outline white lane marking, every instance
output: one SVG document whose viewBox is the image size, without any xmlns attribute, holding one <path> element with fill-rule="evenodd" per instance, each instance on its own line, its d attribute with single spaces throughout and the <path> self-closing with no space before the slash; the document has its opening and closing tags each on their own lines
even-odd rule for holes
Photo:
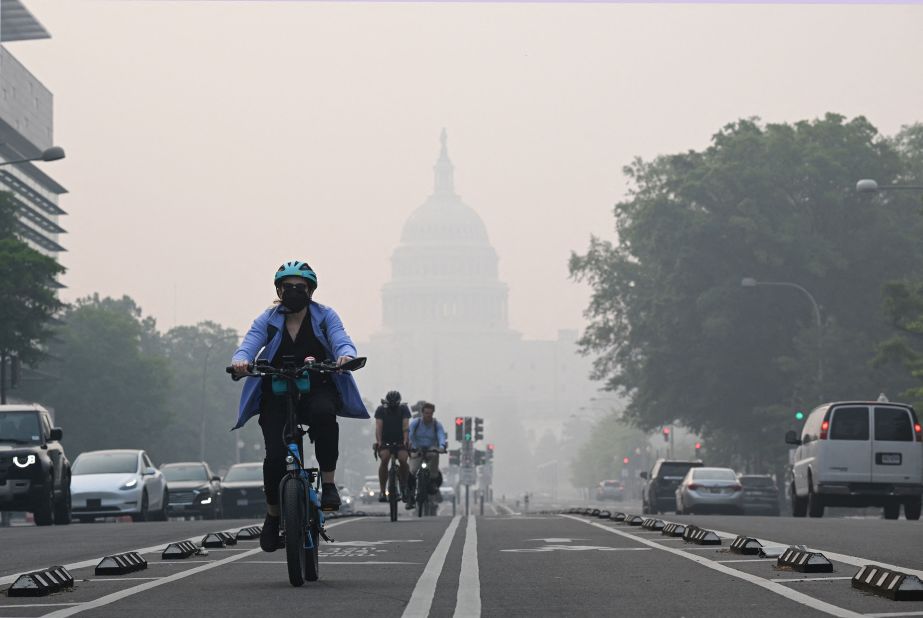
<svg viewBox="0 0 923 618">
<path fill-rule="evenodd" d="M 428 616 L 436 590 L 436 586 L 444 565 L 448 552 L 461 518 L 459 514 L 451 519 L 445 532 L 433 552 L 414 588 L 412 595 L 403 613 L 401 618 L 419 618 Z"/>
<path fill-rule="evenodd" d="M 886 613 L 864 614 L 868 618 L 889 618 L 894 617 L 917 616 L 923 616 L 923 611 L 918 611 L 914 612 L 902 612 Z"/>
<path fill-rule="evenodd" d="M 161 579 L 161 577 L 115 577 L 113 578 L 91 578 L 79 580 L 77 581 L 86 582 L 101 582 L 116 581 L 147 580 L 154 580 Z"/>
<path fill-rule="evenodd" d="M 499 551 L 505 552 L 520 553 L 539 553 L 557 551 L 650 551 L 650 548 L 639 548 L 635 547 L 629 548 L 623 548 L 599 546 L 569 545 L 562 545 L 547 545 L 536 548 L 524 548 L 504 549 Z"/>
<path fill-rule="evenodd" d="M 502 504 L 498 504 L 497 506 L 499 509 L 503 509 L 505 510 L 507 515 L 519 515 L 520 513 L 513 511 L 513 509 L 506 505 Z"/>
<path fill-rule="evenodd" d="M 69 603 L 53 603 L 31 604 L 4 605 L 0 606 L 0 610 L 8 608 L 23 608 L 25 607 L 29 608 L 36 607 L 48 607 L 63 606 L 78 605 L 80 602 L 71 602 Z"/>
<path fill-rule="evenodd" d="M 915 575 L 920 578 L 923 578 L 923 570 L 918 570 L 900 566 L 893 565 L 876 560 L 832 552 L 817 548 L 813 548 L 809 547 L 807 551 L 823 553 L 829 560 L 843 563 L 858 567 L 872 564 L 883 567 L 890 570 L 902 572 Z M 793 544 L 789 544 L 753 537 L 764 546 L 775 546 L 788 547 Z M 711 530 L 724 539 L 736 539 L 738 535 L 722 531 Z"/>
<path fill-rule="evenodd" d="M 112 552 L 112 554 L 134 552 L 140 554 L 160 553 L 169 544 L 177 541 L 167 541 L 153 546 L 125 551 Z M 95 558 L 65 565 L 62 566 L 69 571 L 97 565 L 103 556 L 100 556 Z M 40 570 L 48 567 L 40 567 L 24 570 L 20 573 L 12 575 L 0 577 L 0 586 L 12 583 L 22 574 Z M 190 537 L 184 539 L 197 543 L 206 535 L 204 534 Z M 234 532 L 248 526 L 242 526 L 225 530 L 225 532 Z M 186 564 L 192 561 L 186 560 Z"/>
<path fill-rule="evenodd" d="M 107 605 L 136 594 L 166 584 L 230 563 L 261 552 L 260 547 L 241 553 L 235 554 L 223 559 L 209 562 L 200 566 L 128 588 L 73 607 L 63 609 L 44 615 L 43 618 L 62 618 Z M 356 518 L 344 521 L 339 521 L 328 525 L 327 529 L 357 521 Z"/>
<path fill-rule="evenodd" d="M 742 559 L 720 560 L 716 561 L 723 564 L 728 563 L 753 563 L 772 562 L 776 562 L 778 559 L 754 559 Z"/>
<path fill-rule="evenodd" d="M 722 565 L 713 560 L 681 550 L 667 547 L 646 539 L 620 531 L 610 527 L 569 515 L 560 516 L 584 523 L 658 549 L 693 561 L 703 566 L 740 579 L 761 587 L 800 604 L 840 618 L 858 618 L 863 615 L 831 604 L 788 588 L 773 581 Z"/>
<path fill-rule="evenodd" d="M 801 582 L 824 581 L 830 581 L 851 580 L 852 576 L 836 576 L 834 577 L 816 577 L 794 578 L 784 578 L 774 579 L 773 581 L 780 583 L 796 583 Z"/>
<path fill-rule="evenodd" d="M 418 562 L 381 561 L 354 561 L 349 562 L 341 561 L 319 561 L 319 564 L 326 565 L 409 565 L 422 564 Z M 270 561 L 240 561 L 239 564 L 286 564 L 286 561 L 282 560 Z"/>
<path fill-rule="evenodd" d="M 495 516 L 499 515 L 499 513 L 495 505 L 491 504 L 489 505 Z"/>
<path fill-rule="evenodd" d="M 476 517 L 472 514 L 468 519 L 465 534 L 465 540 L 463 548 L 461 565 L 454 617 L 459 618 L 479 618 L 481 614 L 481 601 L 479 577 L 479 569 L 477 549 Z"/>
</svg>

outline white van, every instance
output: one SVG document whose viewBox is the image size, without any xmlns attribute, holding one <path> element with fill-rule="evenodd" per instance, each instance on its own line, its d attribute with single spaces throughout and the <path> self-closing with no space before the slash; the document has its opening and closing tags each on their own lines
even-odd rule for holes
<svg viewBox="0 0 923 618">
<path fill-rule="evenodd" d="M 791 490 L 794 517 L 822 517 L 826 506 L 845 506 L 854 507 L 883 506 L 886 519 L 897 519 L 902 504 L 906 519 L 920 519 L 923 490 L 923 436 L 920 423 L 913 408 L 904 404 L 880 402 L 837 402 L 822 405 L 811 412 L 804 425 L 800 439 L 794 430 L 786 434 L 786 443 L 796 445 L 792 469 Z"/>
</svg>

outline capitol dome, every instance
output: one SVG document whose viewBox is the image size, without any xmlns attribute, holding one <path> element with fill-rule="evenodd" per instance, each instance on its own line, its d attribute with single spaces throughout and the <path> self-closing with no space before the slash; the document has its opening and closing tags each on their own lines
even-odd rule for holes
<svg viewBox="0 0 923 618">
<path fill-rule="evenodd" d="M 448 156 L 446 133 L 443 129 L 439 156 L 434 167 L 434 191 L 410 216 L 403 227 L 400 244 L 392 254 L 392 279 L 383 289 L 384 324 L 392 330 L 414 329 L 427 324 L 440 328 L 457 329 L 505 329 L 507 325 L 507 287 L 498 278 L 498 257 L 489 241 L 485 224 L 475 210 L 463 202 L 454 190 L 454 168 Z"/>
</svg>

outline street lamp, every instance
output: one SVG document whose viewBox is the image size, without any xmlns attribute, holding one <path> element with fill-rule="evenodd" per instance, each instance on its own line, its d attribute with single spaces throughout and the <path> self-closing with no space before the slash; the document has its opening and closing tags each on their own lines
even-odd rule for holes
<svg viewBox="0 0 923 618">
<path fill-rule="evenodd" d="M 923 191 L 923 185 L 879 185 L 874 179 L 862 179 L 857 182 L 856 187 L 857 192 L 864 193 L 875 193 L 879 191 L 899 191 L 903 190 L 916 191 Z"/>
<path fill-rule="evenodd" d="M 59 160 L 65 158 L 65 152 L 63 148 L 57 146 L 53 146 L 44 150 L 39 156 L 16 160 L 0 162 L 0 166 L 36 161 L 42 161 L 47 162 Z"/>
<path fill-rule="evenodd" d="M 750 277 L 746 277 L 741 280 L 741 287 L 772 286 L 793 288 L 804 294 L 812 304 L 817 328 L 818 364 L 817 373 L 818 395 L 819 399 L 823 398 L 822 392 L 823 388 L 823 352 L 822 323 L 820 311 L 818 304 L 812 294 L 805 288 L 797 284 L 789 282 L 772 282 L 758 281 L 754 278 Z"/>
<path fill-rule="evenodd" d="M 218 343 L 231 339 L 237 339 L 237 333 L 232 334 L 227 334 L 213 341 L 207 348 L 203 363 L 202 382 L 200 408 L 201 416 L 200 439 L 200 460 L 205 462 L 205 446 L 206 424 L 205 402 L 206 396 L 206 380 L 209 357 L 212 350 Z M 239 448 L 237 462 L 239 463 Z"/>
</svg>

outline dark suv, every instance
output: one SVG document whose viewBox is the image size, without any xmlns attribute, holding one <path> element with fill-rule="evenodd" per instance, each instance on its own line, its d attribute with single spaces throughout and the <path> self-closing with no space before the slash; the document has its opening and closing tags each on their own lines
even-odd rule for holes
<svg viewBox="0 0 923 618">
<path fill-rule="evenodd" d="M 160 465 L 160 470 L 169 483 L 169 503 L 167 509 L 169 515 L 188 516 L 197 516 L 207 519 L 220 519 L 222 515 L 222 490 L 220 477 L 213 474 L 206 462 L 179 462 Z"/>
<path fill-rule="evenodd" d="M 642 472 L 640 477 L 647 480 L 642 493 L 642 512 L 647 515 L 676 510 L 676 501 L 675 492 L 689 470 L 694 467 L 701 467 L 705 464 L 700 460 L 675 460 L 657 459 L 650 473 Z"/>
<path fill-rule="evenodd" d="M 49 412 L 39 405 L 1 405 L 0 410 L 0 511 L 28 511 L 33 513 L 35 523 L 40 526 L 55 524 L 69 524 L 71 520 L 71 506 L 70 489 L 71 469 L 61 444 L 62 430 L 53 426 Z"/>
</svg>

